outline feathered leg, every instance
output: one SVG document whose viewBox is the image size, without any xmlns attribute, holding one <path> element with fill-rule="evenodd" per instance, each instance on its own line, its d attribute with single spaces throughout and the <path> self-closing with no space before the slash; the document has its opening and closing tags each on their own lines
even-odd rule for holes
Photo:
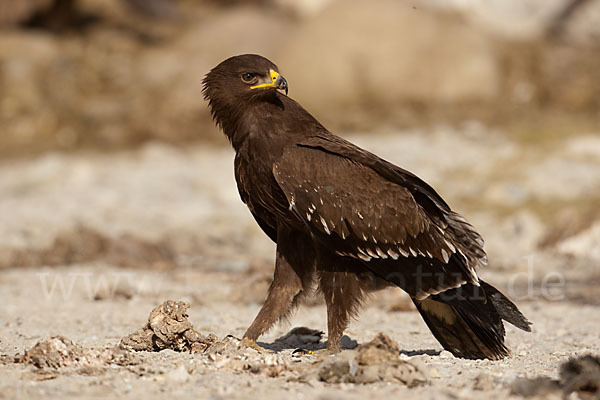
<svg viewBox="0 0 600 400">
<path fill-rule="evenodd" d="M 290 315 L 298 301 L 306 291 L 310 289 L 314 273 L 314 264 L 315 254 L 313 246 L 308 238 L 297 233 L 292 236 L 287 229 L 283 228 L 277 232 L 277 246 L 276 263 L 273 281 L 270 286 L 266 300 L 255 319 L 244 335 L 247 339 L 256 340 L 265 332 L 271 328 L 276 322 Z"/>
<path fill-rule="evenodd" d="M 349 319 L 357 314 L 365 294 L 371 282 L 369 279 L 361 279 L 361 276 L 353 272 L 325 271 L 319 272 L 319 290 L 323 293 L 327 308 L 328 338 L 328 350 L 332 352 L 336 352 L 340 350 L 341 338 L 349 322 Z"/>
</svg>

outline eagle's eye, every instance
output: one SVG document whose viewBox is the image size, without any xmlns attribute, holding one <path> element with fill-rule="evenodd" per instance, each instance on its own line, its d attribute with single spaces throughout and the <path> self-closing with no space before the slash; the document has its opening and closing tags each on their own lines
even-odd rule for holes
<svg viewBox="0 0 600 400">
<path fill-rule="evenodd" d="M 256 82 L 256 74 L 252 73 L 243 73 L 241 76 L 242 81 L 245 83 L 253 83 L 255 80 Z"/>
</svg>

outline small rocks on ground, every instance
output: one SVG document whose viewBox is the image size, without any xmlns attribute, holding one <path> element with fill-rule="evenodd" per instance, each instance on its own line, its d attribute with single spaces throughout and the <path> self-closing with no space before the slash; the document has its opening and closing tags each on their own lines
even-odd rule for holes
<svg viewBox="0 0 600 400">
<path fill-rule="evenodd" d="M 560 366 L 560 381 L 566 396 L 573 392 L 577 392 L 580 398 L 585 399 L 600 399 L 600 357 L 591 355 L 585 355 L 577 358 L 573 358 Z"/>
<path fill-rule="evenodd" d="M 542 396 L 547 396 L 552 393 L 558 393 L 562 392 L 563 398 L 567 398 L 576 391 L 578 398 L 586 400 L 600 399 L 600 357 L 591 355 L 586 355 L 571 359 L 560 366 L 560 380 L 556 380 L 543 376 L 530 379 L 524 378 L 520 378 L 514 381 L 511 387 L 511 394 L 518 395 L 525 397 Z"/>
<path fill-rule="evenodd" d="M 121 340 L 120 345 L 124 348 L 139 351 L 160 351 L 165 349 L 169 349 L 177 351 L 187 351 L 200 353 L 217 340 L 215 335 L 209 335 L 205 337 L 195 330 L 191 322 L 188 321 L 188 316 L 187 311 L 190 306 L 187 302 L 168 300 L 152 310 L 149 316 L 147 324 L 142 328 L 134 332 Z"/>
<path fill-rule="evenodd" d="M 15 362 L 19 363 L 30 364 L 40 369 L 56 369 L 64 367 L 78 367 L 86 369 L 88 372 L 92 368 L 99 368 L 111 365 L 125 366 L 138 364 L 139 360 L 133 354 L 122 348 L 118 347 L 114 347 L 98 350 L 85 348 L 74 343 L 70 340 L 62 336 L 56 336 L 39 342 L 21 356 L 15 357 Z"/>
<path fill-rule="evenodd" d="M 330 360 L 325 361 L 318 370 L 318 376 L 320 380 L 330 383 L 358 383 L 365 384 L 379 381 L 401 383 L 411 387 L 422 385 L 428 382 L 424 366 L 414 361 L 400 360 L 399 345 L 381 332 L 370 342 L 360 345 L 355 349 L 342 352 L 338 354 Z"/>
</svg>

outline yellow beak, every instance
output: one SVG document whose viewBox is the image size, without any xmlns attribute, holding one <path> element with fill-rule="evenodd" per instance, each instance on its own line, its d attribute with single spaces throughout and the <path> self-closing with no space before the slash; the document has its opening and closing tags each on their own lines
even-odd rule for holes
<svg viewBox="0 0 600 400">
<path fill-rule="evenodd" d="M 278 89 L 284 90 L 287 96 L 288 92 L 288 87 L 287 82 L 284 77 L 274 70 L 270 70 L 270 77 L 271 81 L 267 82 L 260 83 L 256 85 L 250 87 L 250 89 L 255 89 L 268 87 L 272 87 Z"/>
</svg>

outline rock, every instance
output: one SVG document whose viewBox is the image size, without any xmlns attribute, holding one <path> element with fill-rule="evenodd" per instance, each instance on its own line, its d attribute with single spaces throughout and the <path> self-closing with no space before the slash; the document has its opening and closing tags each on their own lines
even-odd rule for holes
<svg viewBox="0 0 600 400">
<path fill-rule="evenodd" d="M 140 360 L 131 352 L 118 346 L 114 346 L 103 351 L 103 356 L 107 363 L 120 366 L 125 366 L 136 365 L 140 364 Z"/>
<path fill-rule="evenodd" d="M 152 310 L 148 320 L 148 326 L 153 331 L 156 336 L 155 342 L 157 347 L 162 348 L 170 348 L 175 347 L 178 351 L 184 346 L 183 342 L 187 338 L 186 331 L 193 329 L 193 325 L 187 320 L 188 316 L 187 311 L 189 307 L 189 303 L 172 301 L 169 300 Z"/>
<path fill-rule="evenodd" d="M 435 368 L 431 368 L 428 370 L 428 374 L 430 378 L 442 378 L 442 375 L 439 369 Z"/>
<path fill-rule="evenodd" d="M 513 395 L 517 395 L 525 397 L 541 396 L 545 396 L 560 390 L 560 385 L 557 381 L 552 379 L 549 377 L 537 377 L 532 379 L 524 378 L 517 378 L 511 385 L 510 393 Z"/>
<path fill-rule="evenodd" d="M 357 350 L 358 354 L 355 360 L 361 365 L 376 365 L 381 363 L 399 359 L 399 348 L 396 342 L 395 342 L 383 333 L 379 333 L 371 342 L 358 346 Z"/>
<path fill-rule="evenodd" d="M 4 365 L 11 364 L 15 362 L 15 357 L 7 354 L 0 354 L 0 365 Z"/>
<path fill-rule="evenodd" d="M 552 393 L 562 393 L 563 398 L 571 398 L 571 394 L 577 392 L 577 398 L 588 400 L 600 398 L 600 357 L 592 355 L 585 355 L 576 358 L 572 358 L 560 366 L 560 381 L 554 380 L 548 377 L 536 377 L 531 379 L 523 378 L 519 378 L 514 381 L 511 386 L 511 394 L 527 397 L 538 396 L 547 396 Z"/>
<path fill-rule="evenodd" d="M 580 357 L 571 359 L 560 366 L 560 381 L 563 386 L 565 394 L 565 398 L 575 391 L 581 399 L 600 399 L 600 357 L 591 355 L 585 355 Z"/>
<path fill-rule="evenodd" d="M 83 349 L 68 339 L 62 336 L 56 336 L 44 341 L 39 342 L 32 348 L 26 352 L 19 362 L 31 364 L 41 369 L 46 368 L 58 368 L 71 365 L 82 355 Z"/>
<path fill-rule="evenodd" d="M 129 349 L 135 351 L 155 351 L 154 343 L 153 342 L 154 332 L 146 327 L 145 327 L 130 334 L 126 337 L 121 340 L 120 345 L 124 348 Z"/>
<path fill-rule="evenodd" d="M 476 390 L 490 390 L 494 388 L 494 385 L 493 378 L 490 374 L 484 373 L 479 373 L 476 377 L 473 385 L 473 389 Z"/>
<path fill-rule="evenodd" d="M 247 343 L 233 336 L 229 335 L 223 339 L 217 341 L 210 346 L 206 351 L 206 353 L 211 361 L 215 361 L 217 359 L 217 355 L 222 356 L 226 358 L 233 358 L 239 354 L 242 349 L 245 349 Z"/>
<path fill-rule="evenodd" d="M 351 364 L 353 361 L 352 355 L 343 353 L 335 356 L 332 360 L 324 362 L 318 372 L 319 379 L 328 383 L 340 383 L 349 381 L 356 373 L 356 369 L 353 364 L 351 369 Z"/>
<path fill-rule="evenodd" d="M 168 349 L 179 351 L 195 351 L 197 352 L 205 350 L 207 346 L 215 341 L 213 336 L 204 337 L 199 332 L 195 331 L 192 324 L 187 320 L 188 316 L 187 311 L 190 305 L 186 302 L 174 301 L 168 300 L 151 311 L 148 322 L 144 327 L 127 336 L 121 340 L 120 345 L 125 348 L 137 351 L 157 351 Z"/>
<path fill-rule="evenodd" d="M 340 342 L 340 345 L 342 349 L 353 349 L 357 347 L 359 343 L 355 340 L 346 335 L 343 335 Z"/>
<path fill-rule="evenodd" d="M 325 361 L 319 368 L 318 375 L 320 380 L 330 383 L 352 383 L 367 384 L 381 381 L 401 383 L 411 387 L 425 384 L 428 380 L 423 366 L 414 361 L 400 360 L 398 345 L 384 334 L 380 333 L 370 342 L 360 345 L 355 350 L 341 352 L 334 357 Z"/>
<path fill-rule="evenodd" d="M 90 349 L 79 346 L 63 336 L 56 336 L 40 342 L 15 359 L 15 362 L 35 365 L 38 369 L 56 369 L 64 367 L 81 367 L 81 373 L 96 375 L 104 370 L 100 368 L 110 365 L 128 366 L 138 364 L 139 360 L 131 353 L 124 349 L 117 347 L 112 347 L 100 350 Z"/>
<path fill-rule="evenodd" d="M 215 334 L 211 333 L 199 341 L 197 340 L 192 342 L 191 352 L 194 353 L 203 353 L 211 346 L 218 341 L 218 337 Z"/>
<path fill-rule="evenodd" d="M 174 382 L 175 383 L 184 383 L 188 381 L 190 377 L 190 375 L 187 370 L 183 364 L 178 364 L 180 365 L 176 368 L 171 370 L 166 374 L 166 378 L 170 381 Z"/>
</svg>

